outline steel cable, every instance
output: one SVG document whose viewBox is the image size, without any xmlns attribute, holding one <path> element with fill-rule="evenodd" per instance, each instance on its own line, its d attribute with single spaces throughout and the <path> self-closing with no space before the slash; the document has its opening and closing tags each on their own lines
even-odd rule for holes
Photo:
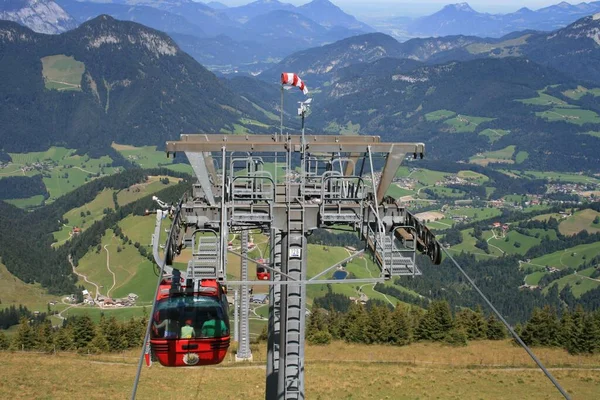
<svg viewBox="0 0 600 400">
<path fill-rule="evenodd" d="M 515 339 L 525 350 L 538 366 L 563 396 L 565 399 L 570 400 L 570 397 L 564 389 L 531 350 L 523 341 L 507 322 L 477 286 L 474 282 L 461 267 L 448 251 L 440 243 L 440 247 L 459 270 L 471 285 L 478 293 L 501 321 Z"/>
</svg>

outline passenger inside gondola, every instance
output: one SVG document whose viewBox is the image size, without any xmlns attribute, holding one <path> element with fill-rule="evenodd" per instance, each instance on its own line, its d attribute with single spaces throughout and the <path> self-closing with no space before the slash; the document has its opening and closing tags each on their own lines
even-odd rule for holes
<svg viewBox="0 0 600 400">
<path fill-rule="evenodd" d="M 230 333 L 226 321 L 227 317 L 222 306 L 216 298 L 209 296 L 178 296 L 163 299 L 158 302 L 153 325 L 152 338 L 186 339 L 203 338 L 216 338 L 226 336 Z"/>
<path fill-rule="evenodd" d="M 219 337 L 223 336 L 227 334 L 227 327 L 223 319 L 217 319 L 215 316 L 213 311 L 208 310 L 208 316 L 207 320 L 203 323 L 201 331 L 201 337 Z"/>
</svg>

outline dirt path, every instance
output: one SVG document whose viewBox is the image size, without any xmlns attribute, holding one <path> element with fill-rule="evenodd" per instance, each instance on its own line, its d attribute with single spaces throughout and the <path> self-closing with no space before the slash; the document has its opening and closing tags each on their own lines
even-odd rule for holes
<svg viewBox="0 0 600 400">
<path fill-rule="evenodd" d="M 78 276 L 84 279 L 84 281 L 92 285 L 96 288 L 96 294 L 95 299 L 97 299 L 99 294 L 99 286 L 95 283 L 89 280 L 88 280 L 87 276 L 77 272 L 75 267 L 72 261 L 72 258 L 69 254 L 68 260 L 72 267 L 73 273 L 74 273 Z"/>
<path fill-rule="evenodd" d="M 116 276 L 112 270 L 110 268 L 110 254 L 107 248 L 108 245 L 104 245 L 103 247 L 107 254 L 107 256 L 106 265 L 107 269 L 111 274 L 113 278 L 113 284 L 109 290 L 107 292 L 107 297 L 110 297 L 110 293 L 116 285 Z"/>
<path fill-rule="evenodd" d="M 500 239 L 498 238 L 497 238 L 495 232 L 492 231 L 493 236 L 487 239 L 488 246 L 490 246 L 498 250 L 503 254 L 505 254 L 505 252 L 503 250 L 496 246 L 492 244 L 490 244 L 490 240 L 493 239 Z"/>
</svg>

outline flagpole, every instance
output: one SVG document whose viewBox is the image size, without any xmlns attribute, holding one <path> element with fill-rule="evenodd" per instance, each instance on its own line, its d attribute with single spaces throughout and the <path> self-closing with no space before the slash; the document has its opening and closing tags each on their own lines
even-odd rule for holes
<svg viewBox="0 0 600 400">
<path fill-rule="evenodd" d="M 277 133 L 276 136 L 276 143 L 281 138 L 283 138 L 283 116 L 284 94 L 284 86 L 285 85 L 281 84 L 280 108 L 280 130 L 279 134 L 280 138 L 277 137 Z M 278 154 L 279 153 L 275 152 L 275 162 L 274 181 L 276 186 L 278 182 L 277 174 L 278 176 Z"/>
</svg>

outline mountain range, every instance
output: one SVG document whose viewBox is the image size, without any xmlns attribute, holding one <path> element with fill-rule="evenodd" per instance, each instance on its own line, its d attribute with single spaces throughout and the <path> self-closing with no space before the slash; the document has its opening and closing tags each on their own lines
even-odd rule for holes
<svg viewBox="0 0 600 400">
<path fill-rule="evenodd" d="M 104 15 L 83 24 L 74 30 L 58 35 L 42 35 L 12 22 L 0 21 L 0 73 L 3 78 L 0 82 L 0 91 L 3 95 L 3 105 L 0 109 L 0 120 L 4 126 L 0 133 L 0 147 L 7 151 L 27 151 L 46 148 L 58 144 L 84 149 L 97 148 L 109 145 L 113 141 L 134 144 L 160 143 L 169 138 L 177 138 L 181 132 L 235 130 L 234 125 L 243 126 L 242 118 L 251 121 L 266 121 L 267 117 L 250 103 L 232 92 L 220 80 L 185 53 L 165 34 L 135 23 L 119 21 Z"/>
<path fill-rule="evenodd" d="M 377 26 L 381 31 L 389 33 L 403 40 L 413 37 L 460 35 L 468 35 L 484 37 L 500 37 L 515 31 L 529 30 L 546 31 L 552 31 L 563 27 L 583 17 L 600 12 L 600 1 L 572 5 L 564 1 L 558 4 L 534 10 L 524 7 L 512 13 L 504 14 L 493 14 L 477 12 L 467 3 L 448 4 L 439 11 L 431 15 L 409 20 L 404 17 L 386 19 L 382 26 Z"/>
<path fill-rule="evenodd" d="M 540 64 L 551 67 L 563 72 L 574 79 L 600 84 L 600 71 L 596 68 L 600 60 L 600 13 L 583 18 L 568 26 L 550 33 L 525 31 L 515 32 L 498 39 L 459 35 L 436 38 L 417 38 L 401 43 L 382 33 L 376 33 L 356 36 L 328 45 L 294 53 L 260 75 L 262 79 L 270 80 L 280 70 L 292 70 L 320 84 L 331 79 L 336 70 L 360 62 L 370 62 L 386 57 L 411 59 L 431 64 L 487 58 L 526 57 Z"/>
</svg>

